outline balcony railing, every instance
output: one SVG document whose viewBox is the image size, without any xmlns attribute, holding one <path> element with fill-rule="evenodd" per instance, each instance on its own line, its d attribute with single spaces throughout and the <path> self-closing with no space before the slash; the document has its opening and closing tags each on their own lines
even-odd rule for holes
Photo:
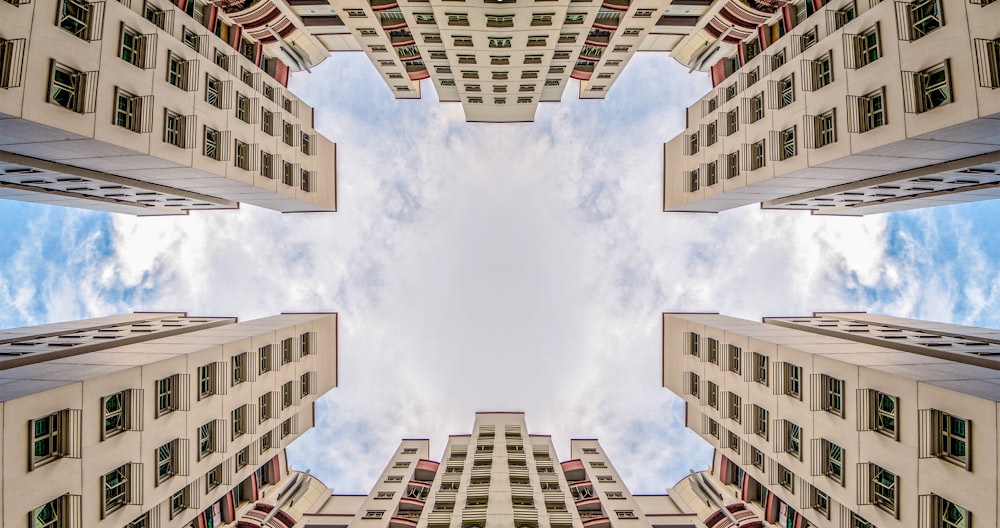
<svg viewBox="0 0 1000 528">
<path fill-rule="evenodd" d="M 610 29 L 614 29 L 618 27 L 622 14 L 620 11 L 614 11 L 601 8 L 597 14 L 594 22 L 594 26 Z"/>
<path fill-rule="evenodd" d="M 397 54 L 401 60 L 410 60 L 415 59 L 420 57 L 420 51 L 418 47 L 413 45 L 409 46 L 405 46 L 396 48 Z"/>
<path fill-rule="evenodd" d="M 392 29 L 406 26 L 406 22 L 402 12 L 397 9 L 386 11 L 382 11 L 378 13 L 381 24 L 384 29 Z"/>
<path fill-rule="evenodd" d="M 374 11 L 380 11 L 395 8 L 399 6 L 397 0 L 369 0 L 369 4 Z"/>
<path fill-rule="evenodd" d="M 604 7 L 621 11 L 627 11 L 630 5 L 630 0 L 603 0 L 602 5 Z"/>
<path fill-rule="evenodd" d="M 21 86 L 23 78 L 24 54 L 26 39 L 22 39 L 0 40 L 0 88 L 12 88 Z"/>
<path fill-rule="evenodd" d="M 612 33 L 610 31 L 598 30 L 591 30 L 586 39 L 587 44 L 602 46 L 606 47 L 608 45 Z"/>
</svg>

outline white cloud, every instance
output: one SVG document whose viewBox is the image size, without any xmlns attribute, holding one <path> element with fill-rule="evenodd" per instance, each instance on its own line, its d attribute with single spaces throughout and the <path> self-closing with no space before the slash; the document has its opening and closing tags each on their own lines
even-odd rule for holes
<svg viewBox="0 0 1000 528">
<path fill-rule="evenodd" d="M 913 299 L 939 295 L 943 312 L 955 305 L 955 285 L 946 281 L 921 284 L 937 293 L 911 293 L 911 274 L 929 275 L 919 251 L 934 241 L 913 238 L 911 249 L 894 260 L 888 258 L 886 218 L 819 218 L 796 212 L 763 211 L 750 207 L 712 216 L 661 213 L 661 144 L 683 128 L 683 107 L 708 89 L 703 78 L 688 76 L 664 55 L 638 55 L 605 101 L 576 101 L 571 84 L 563 103 L 542 105 L 535 124 L 493 125 L 464 123 L 458 104 L 439 105 L 425 84 L 425 101 L 392 101 L 365 57 L 336 55 L 307 79 L 310 84 L 297 92 L 317 105 L 318 129 L 339 143 L 340 213 L 284 216 L 247 206 L 238 211 L 197 213 L 185 218 L 115 218 L 111 259 L 94 261 L 78 280 L 92 280 L 103 289 L 85 293 L 101 300 L 119 284 L 134 290 L 136 310 L 165 309 L 250 318 L 285 311 L 323 310 L 340 312 L 340 387 L 322 401 L 320 424 L 292 449 L 293 459 L 340 491 L 366 491 L 402 437 L 430 437 L 436 454 L 449 434 L 468 432 L 476 410 L 524 410 L 533 433 L 552 433 L 562 456 L 567 457 L 570 437 L 599 437 L 631 488 L 657 492 L 708 461 L 708 446 L 684 429 L 679 400 L 660 387 L 660 312 L 714 310 L 748 318 L 806 313 L 823 309 L 913 308 Z M 896 306 L 891 299 L 870 305 L 864 291 L 885 285 L 901 288 Z M 983 306 L 995 306 L 1000 279 L 966 294 Z M 84 310 L 94 315 L 120 310 L 123 304 L 94 302 Z M 51 291 L 73 290 L 70 284 L 52 283 Z M 52 318 L 74 318 L 50 311 Z"/>
</svg>

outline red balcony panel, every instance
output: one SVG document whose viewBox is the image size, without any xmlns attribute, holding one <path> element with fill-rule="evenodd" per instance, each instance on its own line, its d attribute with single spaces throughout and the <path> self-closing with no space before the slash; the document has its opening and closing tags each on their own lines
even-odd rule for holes
<svg viewBox="0 0 1000 528">
<path fill-rule="evenodd" d="M 582 525 L 586 528 L 611 528 L 611 524 L 610 519 L 606 516 L 585 520 Z"/>
<path fill-rule="evenodd" d="M 600 510 L 601 503 L 599 497 L 591 497 L 580 500 L 575 503 L 578 510 L 583 511 Z"/>
<path fill-rule="evenodd" d="M 436 473 L 439 467 L 440 463 L 430 460 L 422 459 L 417 462 L 416 469 L 419 470 L 425 470 L 430 471 Z"/>
<path fill-rule="evenodd" d="M 423 509 L 425 502 L 421 500 L 410 498 L 401 498 L 399 502 L 399 506 L 401 510 L 416 510 L 418 511 Z"/>
<path fill-rule="evenodd" d="M 585 80 L 583 81 L 589 80 L 592 76 L 593 72 L 588 72 L 573 70 L 571 73 L 570 77 L 574 79 L 581 80 Z M 567 474 L 567 479 L 570 480 L 569 474 Z"/>
<path fill-rule="evenodd" d="M 389 524 L 389 528 L 413 528 L 417 526 L 417 521 L 414 519 L 410 519 L 399 517 L 391 517 Z"/>
<path fill-rule="evenodd" d="M 369 0 L 370 5 L 374 11 L 378 11 L 391 9 L 399 6 L 396 0 Z"/>
</svg>

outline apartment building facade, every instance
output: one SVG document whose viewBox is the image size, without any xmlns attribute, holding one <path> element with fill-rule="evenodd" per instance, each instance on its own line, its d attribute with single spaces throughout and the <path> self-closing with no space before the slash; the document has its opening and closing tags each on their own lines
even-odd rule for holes
<svg viewBox="0 0 1000 528">
<path fill-rule="evenodd" d="M 632 496 L 597 440 L 572 440 L 571 459 L 560 463 L 549 435 L 529 434 L 523 413 L 507 412 L 477 413 L 472 434 L 450 436 L 440 463 L 429 459 L 429 442 L 425 439 L 404 439 L 367 496 L 334 495 L 302 517 L 302 526 L 316 528 L 539 528 L 602 528 L 701 527 L 695 514 L 684 510 L 684 502 L 665 495 Z"/>
<path fill-rule="evenodd" d="M 287 90 L 289 73 L 309 68 L 326 57 L 326 49 L 290 20 L 297 20 L 287 7 L 267 2 L 206 2 L 199 0 L 46 1 L 12 0 L 0 4 L 0 197 L 28 201 L 140 215 L 184 214 L 193 210 L 233 209 L 243 202 L 282 212 L 336 211 L 336 146 L 315 130 L 314 110 Z"/>
<path fill-rule="evenodd" d="M 718 3 L 672 54 L 684 65 L 710 73 L 715 88 L 687 109 L 686 130 L 664 145 L 664 211 L 718 212 L 756 202 L 764 208 L 806 210 L 815 214 L 860 215 L 996 198 L 1000 196 L 1000 38 L 998 4 L 987 0 L 855 1 L 745 2 L 733 1 Z"/>
<path fill-rule="evenodd" d="M 158 527 L 206 528 L 230 523 L 257 507 L 253 501 L 273 495 L 289 472 L 282 449 L 315 424 L 314 400 L 337 385 L 337 314 L 286 314 L 238 323 L 232 318 L 195 318 L 182 313 L 138 313 L 10 330 L 0 332 L 0 413 L 3 417 L 3 473 L 0 485 L 2 526 L 35 528 Z"/>
<path fill-rule="evenodd" d="M 762 324 L 717 314 L 663 314 L 663 385 L 685 401 L 686 424 L 716 448 L 712 474 L 729 496 L 740 499 L 767 522 L 804 528 L 884 528 L 899 527 L 944 528 L 996 526 L 998 521 L 998 417 L 1000 413 L 1000 343 L 994 330 L 859 313 L 819 313 L 804 317 L 765 318 Z"/>
</svg>

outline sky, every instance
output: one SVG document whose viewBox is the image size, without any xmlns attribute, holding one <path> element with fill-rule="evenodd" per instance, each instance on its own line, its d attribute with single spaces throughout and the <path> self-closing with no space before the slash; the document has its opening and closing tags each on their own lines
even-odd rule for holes
<svg viewBox="0 0 1000 528">
<path fill-rule="evenodd" d="M 205 211 L 178 218 L 142 218 L 6 201 L 0 207 L 0 329 L 138 311 L 184 310 L 193 315 L 236 316 L 245 320 L 286 311 L 338 311 L 340 386 L 319 400 L 317 424 L 288 450 L 293 466 L 307 468 L 339 493 L 367 492 L 402 438 L 431 438 L 432 457 L 439 457 L 448 434 L 469 433 L 476 411 L 524 411 L 531 433 L 552 435 L 561 456 L 568 459 L 570 437 L 598 438 L 633 492 L 660 493 L 683 476 L 710 463 L 710 446 L 683 427 L 683 403 L 660 385 L 662 311 L 710 311 L 751 319 L 847 309 L 1000 328 L 1000 241 L 996 234 L 1000 200 L 860 218 L 816 217 L 797 211 L 766 211 L 750 206 L 715 215 L 662 212 L 662 144 L 684 129 L 684 109 L 711 87 L 703 74 L 689 74 L 664 54 L 637 54 L 603 101 L 577 101 L 577 83 L 571 80 L 561 103 L 541 104 L 533 124 L 466 124 L 459 104 L 440 104 L 427 80 L 422 101 L 395 101 L 363 53 L 333 55 L 312 73 L 293 76 L 291 89 L 316 109 L 316 129 L 338 144 L 339 212 L 285 215 L 245 205 L 237 211 Z"/>
</svg>

